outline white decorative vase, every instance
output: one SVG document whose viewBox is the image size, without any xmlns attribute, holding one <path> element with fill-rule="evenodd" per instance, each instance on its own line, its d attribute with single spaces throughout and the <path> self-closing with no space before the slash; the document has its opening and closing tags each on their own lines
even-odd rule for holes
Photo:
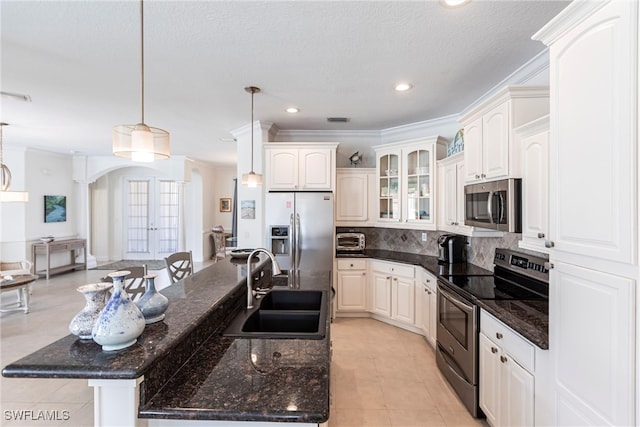
<svg viewBox="0 0 640 427">
<path fill-rule="evenodd" d="M 137 301 L 135 303 L 142 313 L 145 319 L 145 323 L 149 324 L 161 321 L 165 318 L 165 312 L 168 308 L 169 302 L 168 298 L 158 292 L 155 287 L 155 280 L 156 274 L 148 274 L 143 277 L 146 279 L 146 289 L 144 295 Z"/>
<path fill-rule="evenodd" d="M 124 288 L 124 277 L 131 273 L 128 271 L 117 271 L 109 274 L 113 281 L 113 294 L 102 311 L 92 330 L 92 337 L 95 342 L 101 345 L 104 351 L 110 351 L 119 350 L 133 345 L 144 330 L 145 324 L 144 318 L 141 312 L 136 305 L 132 302 Z"/>
<path fill-rule="evenodd" d="M 70 333 L 77 336 L 82 340 L 92 340 L 92 329 L 105 305 L 107 295 L 107 291 L 114 285 L 111 283 L 96 283 L 81 286 L 77 288 L 78 292 L 82 293 L 86 300 L 86 305 L 72 320 L 69 325 L 69 329 Z"/>
</svg>

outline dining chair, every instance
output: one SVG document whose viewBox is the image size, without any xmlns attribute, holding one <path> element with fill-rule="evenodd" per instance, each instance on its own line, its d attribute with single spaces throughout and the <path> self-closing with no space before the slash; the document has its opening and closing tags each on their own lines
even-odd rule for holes
<svg viewBox="0 0 640 427">
<path fill-rule="evenodd" d="M 216 262 L 226 257 L 226 252 L 225 237 L 224 228 L 219 225 L 212 228 L 213 252 L 211 258 Z"/>
<path fill-rule="evenodd" d="M 129 275 L 125 276 L 124 283 L 124 290 L 128 293 L 131 300 L 135 301 L 143 295 L 146 289 L 144 276 L 147 274 L 147 269 L 146 265 L 141 266 L 123 267 L 117 271 L 130 271 Z M 100 279 L 103 282 L 113 282 L 112 277 L 106 276 Z"/>
<path fill-rule="evenodd" d="M 164 259 L 169 277 L 172 283 L 174 283 L 194 273 L 193 270 L 192 251 L 187 252 L 177 252 L 170 255 Z"/>
</svg>

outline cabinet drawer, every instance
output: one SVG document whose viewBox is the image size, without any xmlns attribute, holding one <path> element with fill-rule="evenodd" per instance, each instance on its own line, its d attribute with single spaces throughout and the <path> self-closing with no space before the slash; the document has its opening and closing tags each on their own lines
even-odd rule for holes
<svg viewBox="0 0 640 427">
<path fill-rule="evenodd" d="M 431 274 L 422 268 L 416 268 L 416 278 L 421 285 L 425 285 L 432 291 L 436 291 L 437 281 L 436 277 Z"/>
<path fill-rule="evenodd" d="M 355 260 L 351 259 L 338 259 L 337 266 L 338 270 L 366 270 L 366 260 L 362 259 Z"/>
<path fill-rule="evenodd" d="M 531 373 L 535 372 L 535 349 L 533 344 L 529 342 L 492 315 L 481 309 L 480 326 L 481 332 L 486 335 L 489 339 L 502 347 L 503 351 L 515 359 L 515 361 Z"/>
<path fill-rule="evenodd" d="M 372 270 L 396 276 L 401 276 L 409 278 L 414 278 L 414 267 L 400 264 L 393 263 L 389 263 L 377 261 L 371 261 Z"/>
</svg>

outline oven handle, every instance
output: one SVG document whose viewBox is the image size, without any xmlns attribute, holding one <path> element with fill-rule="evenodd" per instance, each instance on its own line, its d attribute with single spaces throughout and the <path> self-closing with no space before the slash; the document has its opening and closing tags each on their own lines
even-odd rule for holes
<svg viewBox="0 0 640 427">
<path fill-rule="evenodd" d="M 445 290 L 441 284 L 438 284 L 438 289 L 443 295 L 447 299 L 463 311 L 469 314 L 473 314 L 474 306 L 468 304 L 452 294 L 451 292 Z"/>
</svg>

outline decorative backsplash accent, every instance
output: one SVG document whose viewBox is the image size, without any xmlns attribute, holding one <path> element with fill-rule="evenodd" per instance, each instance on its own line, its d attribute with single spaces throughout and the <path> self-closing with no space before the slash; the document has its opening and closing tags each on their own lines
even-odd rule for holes
<svg viewBox="0 0 640 427">
<path fill-rule="evenodd" d="M 361 232 L 365 234 L 367 248 L 436 256 L 438 255 L 437 241 L 441 234 L 450 234 L 438 231 L 427 231 L 427 241 L 423 242 L 420 237 L 424 231 L 419 230 L 371 227 L 337 227 L 335 232 Z M 511 233 L 506 233 L 502 238 L 466 238 L 470 243 L 467 249 L 467 261 L 482 268 L 493 271 L 493 259 L 496 248 L 504 248 L 521 251 L 518 247 L 518 242 L 521 238 L 521 234 Z"/>
</svg>

